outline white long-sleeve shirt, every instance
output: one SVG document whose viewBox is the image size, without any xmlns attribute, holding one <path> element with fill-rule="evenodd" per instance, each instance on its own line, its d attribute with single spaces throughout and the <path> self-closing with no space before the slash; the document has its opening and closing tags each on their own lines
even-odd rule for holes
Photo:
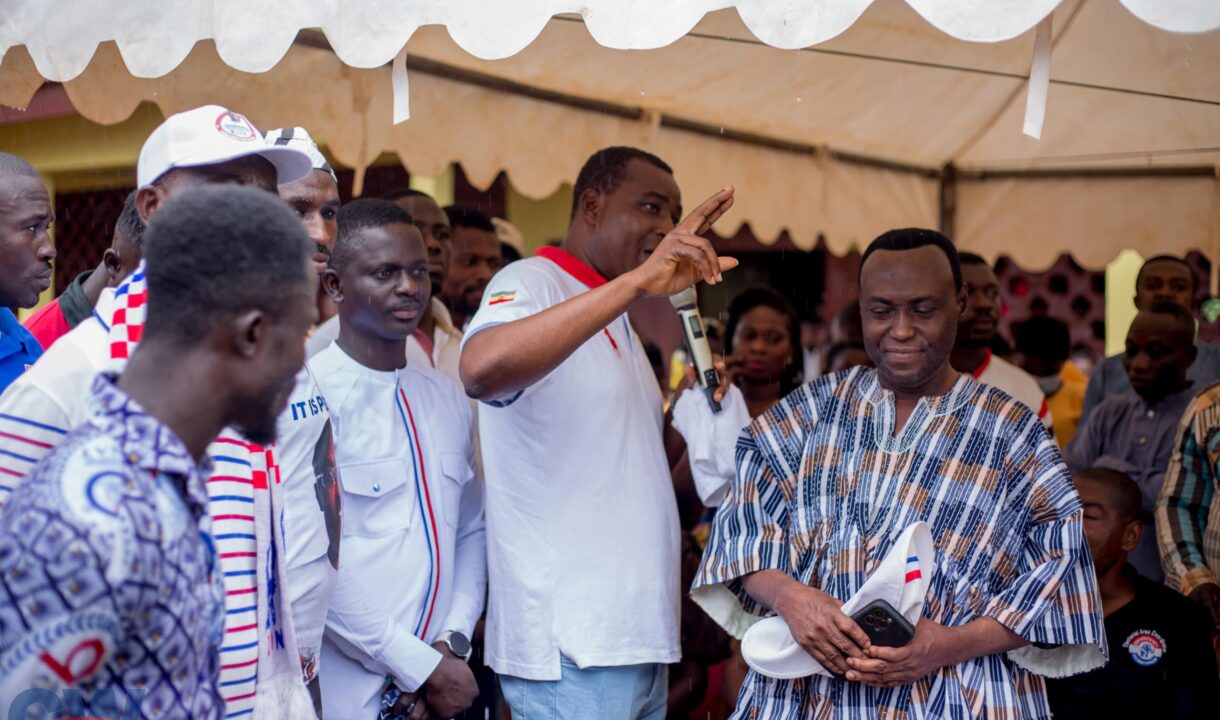
<svg viewBox="0 0 1220 720">
<path fill-rule="evenodd" d="M 329 612 L 320 672 L 324 717 L 358 720 L 376 717 L 386 675 L 393 675 L 399 687 L 409 692 L 419 688 L 440 662 L 441 655 L 429 645 L 447 630 L 471 634 L 483 608 L 486 574 L 482 483 L 474 471 L 470 406 L 457 383 L 429 368 L 408 367 L 396 372 L 373 371 L 355 362 L 334 343 L 310 360 L 308 366 L 329 409 L 343 506 L 342 543 L 338 581 Z"/>
</svg>

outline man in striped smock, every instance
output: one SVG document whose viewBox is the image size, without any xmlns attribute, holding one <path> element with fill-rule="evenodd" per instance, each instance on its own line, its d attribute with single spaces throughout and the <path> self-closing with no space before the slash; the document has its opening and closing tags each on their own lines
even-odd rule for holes
<svg viewBox="0 0 1220 720">
<path fill-rule="evenodd" d="M 1049 718 L 1043 678 L 1069 675 L 1099 667 L 1107 658 L 1100 600 L 1084 534 L 1080 501 L 1050 435 L 1027 406 L 951 368 L 948 357 L 965 302 L 957 253 L 946 237 L 928 230 L 897 230 L 881 235 L 866 252 L 861 268 L 861 302 L 866 348 L 877 369 L 854 368 L 805 385 L 755 421 L 738 441 L 738 473 L 718 514 L 694 589 L 695 601 L 738 636 L 758 617 L 773 612 L 784 618 L 800 645 L 833 674 L 777 681 L 751 671 L 742 688 L 735 717 L 756 718 Z M 905 528 L 918 520 L 929 524 L 936 547 L 936 567 L 914 639 L 901 649 L 871 646 L 867 636 L 839 608 L 878 566 Z"/>
</svg>

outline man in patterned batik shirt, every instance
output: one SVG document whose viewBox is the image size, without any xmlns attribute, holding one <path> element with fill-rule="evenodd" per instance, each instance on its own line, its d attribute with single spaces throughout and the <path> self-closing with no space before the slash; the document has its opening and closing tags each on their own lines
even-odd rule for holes
<svg viewBox="0 0 1220 720">
<path fill-rule="evenodd" d="M 65 716 L 119 716 L 149 718 L 220 718 L 224 713 L 219 649 L 223 640 L 224 592 L 204 480 L 211 470 L 205 450 L 225 426 L 235 428 L 254 443 L 274 440 L 276 416 L 286 403 L 304 359 L 303 339 L 316 318 L 317 277 L 308 260 L 313 247 L 296 217 L 274 196 L 251 188 L 213 187 L 191 190 L 168 202 L 148 229 L 146 254 L 149 303 L 141 341 L 120 378 L 105 372 L 93 380 L 93 415 L 45 457 L 13 492 L 0 515 L 0 707 L 17 717 L 30 689 L 52 694 Z"/>
<path fill-rule="evenodd" d="M 1011 397 L 950 368 L 949 355 L 965 300 L 956 251 L 946 237 L 926 229 L 888 231 L 871 244 L 861 266 L 861 302 L 866 348 L 877 369 L 854 368 L 805 385 L 755 421 L 738 440 L 738 474 L 717 516 L 692 596 L 710 615 L 738 636 L 763 613 L 781 615 L 802 647 L 833 674 L 778 681 L 751 671 L 742 687 L 735 717 L 766 718 L 907 717 L 1021 719 L 1050 717 L 1043 680 L 1098 668 L 1106 659 L 1105 636 L 1093 566 L 1084 537 L 1081 504 L 1053 441 L 1032 411 Z M 936 567 L 913 641 L 900 648 L 877 647 L 838 607 L 860 589 L 906 528 L 919 520 L 929 524 L 936 547 Z"/>
<path fill-rule="evenodd" d="M 1156 532 L 1166 583 L 1206 609 L 1214 624 L 1214 632 L 1220 634 L 1220 491 L 1220 382 L 1204 389 L 1188 408 L 1178 427 L 1178 439 L 1155 510 Z"/>
</svg>

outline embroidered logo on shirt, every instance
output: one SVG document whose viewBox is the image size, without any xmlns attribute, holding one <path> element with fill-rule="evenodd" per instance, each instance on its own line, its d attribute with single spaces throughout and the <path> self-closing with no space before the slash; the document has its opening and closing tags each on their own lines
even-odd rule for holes
<svg viewBox="0 0 1220 720">
<path fill-rule="evenodd" d="M 906 568 L 904 584 L 906 584 L 922 578 L 918 556 L 908 556 L 906 563 Z"/>
<path fill-rule="evenodd" d="M 488 305 L 495 305 L 507 303 L 514 301 L 516 296 L 516 291 L 508 291 L 506 292 L 499 292 L 492 294 L 489 298 Z"/>
<path fill-rule="evenodd" d="M 1146 630 L 1142 629 L 1134 632 L 1124 641 L 1123 645 L 1128 651 L 1133 661 L 1142 667 L 1150 667 L 1157 664 L 1166 652 L 1166 644 L 1164 638 L 1154 630 Z"/>
</svg>

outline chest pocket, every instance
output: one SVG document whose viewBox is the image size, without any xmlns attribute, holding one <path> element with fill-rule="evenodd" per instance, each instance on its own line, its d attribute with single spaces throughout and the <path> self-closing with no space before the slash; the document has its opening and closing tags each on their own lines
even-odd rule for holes
<svg viewBox="0 0 1220 720">
<path fill-rule="evenodd" d="M 378 537 L 402 531 L 410 527 L 415 511 L 415 492 L 413 472 L 402 459 L 385 460 L 346 464 L 339 466 L 340 481 L 343 491 L 343 537 Z"/>
<path fill-rule="evenodd" d="M 443 510 L 445 523 L 452 529 L 456 530 L 459 524 L 462 499 L 469 483 L 473 476 L 473 472 L 464 453 L 443 451 L 439 453 L 444 481 L 439 489 L 443 497 Z"/>
</svg>

